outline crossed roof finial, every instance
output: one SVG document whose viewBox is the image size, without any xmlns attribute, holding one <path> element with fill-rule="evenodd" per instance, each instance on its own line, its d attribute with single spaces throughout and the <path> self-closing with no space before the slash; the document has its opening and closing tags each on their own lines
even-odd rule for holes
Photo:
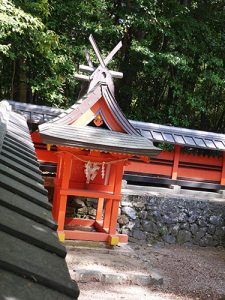
<svg viewBox="0 0 225 300">
<path fill-rule="evenodd" d="M 99 65 L 96 69 L 94 66 L 89 53 L 86 49 L 85 51 L 85 55 L 88 65 L 79 65 L 79 70 L 84 72 L 91 73 L 91 76 L 79 74 L 75 74 L 75 78 L 79 80 L 82 80 L 90 82 L 89 88 L 88 90 L 92 89 L 98 82 L 105 82 L 111 86 L 112 88 L 112 93 L 114 91 L 112 78 L 122 78 L 124 73 L 111 70 L 108 69 L 107 66 L 110 63 L 114 56 L 122 46 L 121 40 L 107 56 L 106 58 L 103 58 L 99 49 L 92 35 L 89 35 L 89 40 L 91 44 L 97 58 L 99 62 Z"/>
</svg>

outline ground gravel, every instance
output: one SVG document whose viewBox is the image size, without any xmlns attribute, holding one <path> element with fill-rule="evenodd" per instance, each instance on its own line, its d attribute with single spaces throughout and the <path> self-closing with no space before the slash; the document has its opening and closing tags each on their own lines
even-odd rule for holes
<svg viewBox="0 0 225 300">
<path fill-rule="evenodd" d="M 76 267 L 95 268 L 108 268 L 111 262 L 116 272 L 126 271 L 147 273 L 145 271 L 155 271 L 163 277 L 163 285 L 159 286 L 146 287 L 134 285 L 105 285 L 100 282 L 93 282 L 79 283 L 81 294 L 78 300 L 106 300 L 110 299 L 139 300 L 203 300 L 211 299 L 214 300 L 225 299 L 225 249 L 221 248 L 216 248 L 192 246 L 179 246 L 158 244 L 153 246 L 144 244 L 129 243 L 130 253 L 126 252 L 125 253 L 116 251 L 115 252 L 93 251 L 87 249 L 84 251 L 81 249 L 69 251 L 67 260 L 71 275 Z"/>
<path fill-rule="evenodd" d="M 158 289 L 162 292 L 169 292 L 175 295 L 180 295 L 182 299 L 189 299 L 188 297 L 195 299 L 208 299 L 217 300 L 221 298 L 225 300 L 225 248 L 218 248 L 191 246 L 157 245 L 156 246 L 146 245 L 141 246 L 133 244 L 133 247 L 138 258 L 149 268 L 153 268 L 157 269 L 164 279 L 164 284 Z"/>
</svg>

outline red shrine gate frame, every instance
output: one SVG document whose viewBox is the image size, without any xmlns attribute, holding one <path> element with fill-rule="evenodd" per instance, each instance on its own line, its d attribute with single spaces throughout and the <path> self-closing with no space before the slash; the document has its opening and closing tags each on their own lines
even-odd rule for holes
<svg viewBox="0 0 225 300">
<path fill-rule="evenodd" d="M 65 234 L 65 239 L 78 239 L 85 240 L 104 241 L 111 244 L 124 243 L 128 241 L 127 235 L 116 234 L 116 229 L 119 204 L 121 197 L 120 191 L 123 173 L 123 168 L 127 158 L 116 155 L 112 157 L 112 155 L 108 154 L 103 155 L 96 151 L 86 151 L 85 155 L 82 151 L 74 149 L 70 152 L 63 152 L 63 150 L 68 150 L 61 148 L 62 152 L 57 155 L 59 160 L 57 171 L 57 176 L 55 182 L 55 190 L 53 204 L 53 215 L 56 220 L 58 220 L 58 230 L 59 236 L 63 239 Z M 75 196 L 90 197 L 97 198 L 98 202 L 95 220 L 88 219 L 68 218 L 65 217 L 66 209 L 67 197 L 72 195 Z M 101 178 L 100 174 L 98 174 L 92 183 L 87 184 L 84 172 L 84 161 L 89 161 L 101 164 L 106 161 L 111 161 L 110 168 L 110 172 L 105 171 L 107 178 Z M 79 230 L 73 230 L 74 225 L 87 226 L 93 226 L 98 232 L 87 232 Z M 108 181 L 106 186 L 104 181 Z"/>
</svg>

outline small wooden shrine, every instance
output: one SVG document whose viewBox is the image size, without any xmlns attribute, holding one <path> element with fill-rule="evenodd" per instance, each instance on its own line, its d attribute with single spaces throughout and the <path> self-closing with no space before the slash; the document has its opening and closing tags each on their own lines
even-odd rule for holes
<svg viewBox="0 0 225 300">
<path fill-rule="evenodd" d="M 74 105 L 65 112 L 52 120 L 39 126 L 39 138 L 47 147 L 50 155 L 45 155 L 44 161 L 52 161 L 51 155 L 57 158 L 57 172 L 54 186 L 53 215 L 58 224 L 58 232 L 60 239 L 71 239 L 105 241 L 113 245 L 120 243 L 126 243 L 128 239 L 127 235 L 116 233 L 119 204 L 121 199 L 121 186 L 124 166 L 128 164 L 131 157 L 144 161 L 148 161 L 150 156 L 154 158 L 160 151 L 146 138 L 141 136 L 130 123 L 120 109 L 114 97 L 113 77 L 121 78 L 123 73 L 108 70 L 107 66 L 121 46 L 121 41 L 104 60 L 101 55 L 99 50 L 92 36 L 89 38 L 100 65 L 95 69 L 87 51 L 86 55 L 88 66 L 81 65 L 80 69 L 91 74 L 90 76 L 84 75 L 76 75 L 77 79 L 88 80 L 89 86 L 83 97 L 79 99 L 80 106 Z M 98 199 L 95 219 L 66 218 L 66 209 L 68 196 L 78 196 Z M 95 231 L 86 231 L 78 230 L 80 226 L 91 226 Z M 55 152 L 51 151 L 54 147 Z"/>
</svg>

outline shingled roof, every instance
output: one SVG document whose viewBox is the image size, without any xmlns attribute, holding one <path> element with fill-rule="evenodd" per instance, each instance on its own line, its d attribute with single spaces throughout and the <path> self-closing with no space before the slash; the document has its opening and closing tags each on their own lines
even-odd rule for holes
<svg viewBox="0 0 225 300">
<path fill-rule="evenodd" d="M 5 100 L 0 103 L 0 223 L 0 238 L 1 242 L 0 251 L 0 299 L 21 299 L 25 300 L 56 299 L 62 300 L 77 299 L 79 294 L 79 290 L 75 282 L 71 280 L 65 260 L 66 252 L 64 246 L 59 242 L 56 231 L 57 225 L 53 220 L 51 212 L 51 204 L 48 202 L 47 193 L 43 186 L 43 181 L 27 125 L 26 121 L 24 117 L 12 111 L 10 106 Z"/>
<path fill-rule="evenodd" d="M 108 130 L 89 126 L 80 127 L 47 123 L 39 126 L 39 131 L 40 129 L 42 139 L 45 144 L 62 145 L 72 147 L 82 148 L 89 149 L 95 149 L 100 151 L 117 152 L 126 154 L 139 155 L 149 156 L 149 157 L 157 155 L 161 150 L 153 146 L 151 142 L 147 139 L 141 136 L 128 135 L 128 134 Z"/>
<path fill-rule="evenodd" d="M 76 120 L 81 116 L 89 109 L 100 99 L 103 97 L 106 103 L 113 115 L 117 120 L 117 121 L 121 126 L 125 132 L 131 135 L 139 136 L 140 135 L 130 123 L 120 108 L 115 98 L 112 94 L 109 87 L 106 83 L 102 82 L 98 82 L 92 89 L 79 100 L 79 106 L 77 103 L 73 105 L 68 109 L 63 112 L 56 117 L 47 122 L 49 123 L 53 123 L 65 125 L 69 125 L 72 121 Z"/>
<path fill-rule="evenodd" d="M 129 121 L 130 123 L 135 129 L 138 133 L 154 142 L 158 142 L 172 144 L 176 144 L 188 147 L 225 151 L 225 134 L 221 134 L 217 133 L 184 128 L 180 127 L 169 126 L 152 123 L 130 120 Z M 26 116 L 28 122 L 34 123 L 41 124 L 45 122 L 45 120 L 49 120 L 54 118 L 65 112 L 61 109 L 53 108 L 45 106 L 40 106 L 29 104 L 10 101 L 12 104 L 14 110 Z M 78 103 L 73 105 L 74 109 L 78 107 Z"/>
</svg>

